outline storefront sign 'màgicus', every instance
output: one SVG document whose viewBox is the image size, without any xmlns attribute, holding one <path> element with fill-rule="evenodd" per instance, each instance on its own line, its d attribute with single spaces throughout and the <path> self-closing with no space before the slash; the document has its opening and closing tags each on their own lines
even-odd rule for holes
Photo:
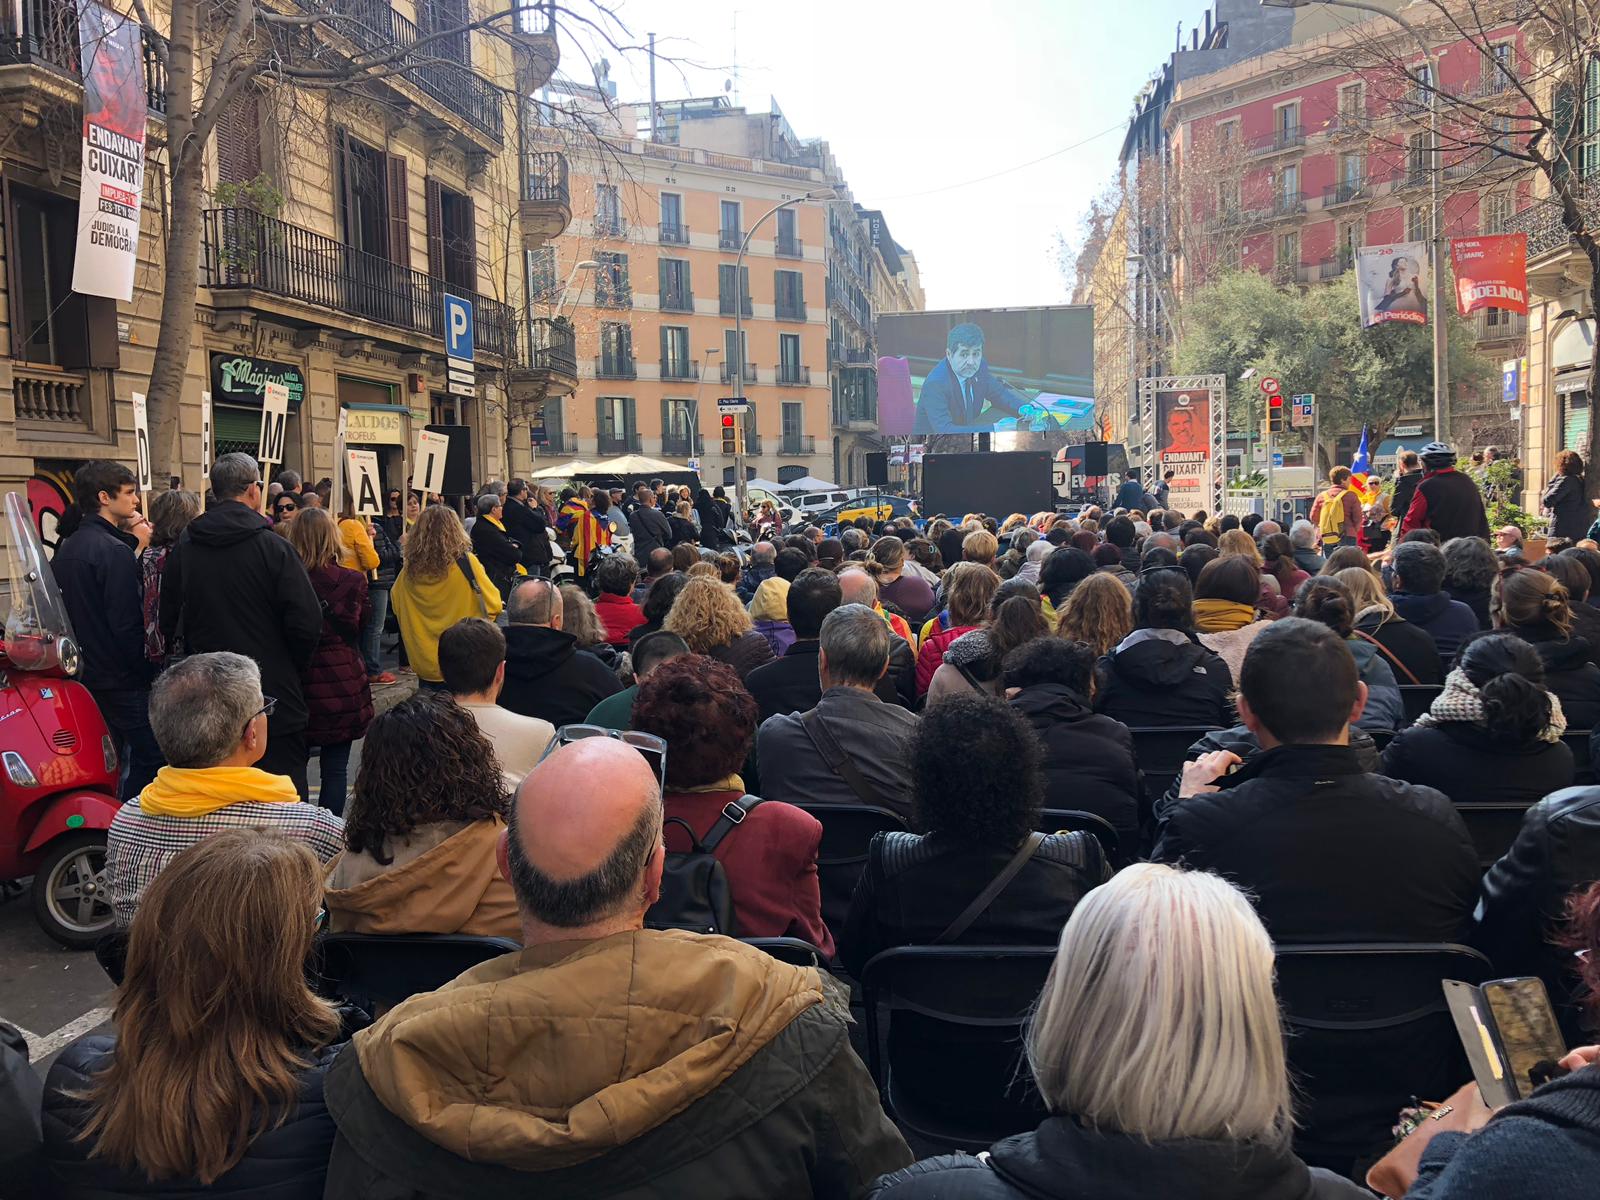
<svg viewBox="0 0 1600 1200">
<path fill-rule="evenodd" d="M 304 378 L 299 367 L 294 365 L 242 356 L 214 354 L 212 358 L 212 386 L 216 402 L 257 407 L 262 405 L 266 384 L 281 383 L 288 387 L 290 410 L 297 409 L 304 398 Z"/>
</svg>

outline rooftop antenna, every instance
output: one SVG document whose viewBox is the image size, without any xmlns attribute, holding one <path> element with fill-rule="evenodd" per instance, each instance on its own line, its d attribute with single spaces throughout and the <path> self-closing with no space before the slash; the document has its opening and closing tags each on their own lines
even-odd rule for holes
<svg viewBox="0 0 1600 1200">
<path fill-rule="evenodd" d="M 733 102 L 735 107 L 740 107 L 740 96 L 739 89 L 740 75 L 738 57 L 738 10 L 734 9 L 732 19 L 733 53 L 733 69 L 732 73 L 733 85 Z"/>
</svg>

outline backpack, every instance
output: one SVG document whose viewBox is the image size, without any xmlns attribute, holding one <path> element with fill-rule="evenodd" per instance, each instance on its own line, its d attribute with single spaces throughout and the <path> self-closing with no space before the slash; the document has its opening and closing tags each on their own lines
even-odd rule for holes
<svg viewBox="0 0 1600 1200">
<path fill-rule="evenodd" d="M 691 845 L 689 852 L 667 852 L 658 901 L 646 912 L 645 926 L 652 929 L 686 929 L 694 932 L 737 936 L 731 891 L 723 865 L 714 858 L 713 852 L 721 842 L 763 799 L 744 794 L 736 803 L 731 801 L 703 839 L 697 837 L 692 827 L 681 818 L 667 817 L 663 825 L 677 824 L 688 833 Z"/>
<path fill-rule="evenodd" d="M 1342 540 L 1344 524 L 1344 511 L 1342 502 L 1344 488 L 1323 493 L 1323 502 L 1319 519 L 1319 526 L 1323 542 L 1327 543 Z"/>
</svg>

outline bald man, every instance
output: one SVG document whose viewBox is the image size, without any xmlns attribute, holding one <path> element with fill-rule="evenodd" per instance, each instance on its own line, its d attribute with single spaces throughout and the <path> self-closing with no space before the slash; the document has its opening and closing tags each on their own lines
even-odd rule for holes
<svg viewBox="0 0 1600 1200">
<path fill-rule="evenodd" d="M 876 1176 L 911 1162 L 910 1150 L 883 1113 L 872 1081 L 849 1044 L 844 1004 L 824 999 L 824 978 L 816 969 L 791 967 L 729 938 L 644 928 L 646 913 L 660 894 L 665 863 L 660 790 L 645 758 L 614 739 L 589 738 L 556 749 L 527 776 L 515 798 L 498 860 L 516 895 L 526 949 L 477 966 L 435 992 L 413 996 L 361 1034 L 329 1070 L 324 1091 L 338 1127 L 325 1193 L 430 1200 L 471 1190 L 483 1195 L 695 1196 L 698 1200 L 761 1196 L 864 1196 Z"/>
<path fill-rule="evenodd" d="M 878 693 L 882 698 L 909 710 L 914 708 L 916 699 L 915 654 L 910 641 L 910 628 L 903 617 L 891 617 L 881 604 L 878 583 L 864 568 L 849 566 L 840 571 L 839 578 L 843 604 L 861 604 L 873 609 L 889 626 L 891 633 L 888 671 L 884 678 L 893 687 L 893 697 L 881 688 Z"/>
<path fill-rule="evenodd" d="M 589 711 L 602 700 L 622 690 L 620 679 L 598 657 L 579 647 L 575 636 L 562 630 L 563 604 L 559 587 L 548 579 L 528 578 L 514 585 L 506 600 L 506 672 L 499 705 L 513 712 L 547 721 L 556 727 L 584 721 Z"/>
</svg>

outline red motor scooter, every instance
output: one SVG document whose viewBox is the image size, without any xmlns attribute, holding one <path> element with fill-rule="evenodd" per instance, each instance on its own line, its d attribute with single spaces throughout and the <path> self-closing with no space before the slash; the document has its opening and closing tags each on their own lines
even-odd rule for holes
<svg viewBox="0 0 1600 1200">
<path fill-rule="evenodd" d="M 16 492 L 5 495 L 10 601 L 0 648 L 0 881 L 11 884 L 31 875 L 34 912 L 45 933 L 70 948 L 90 948 L 112 925 L 112 911 L 105 885 L 106 833 L 118 809 L 119 767 L 116 746 L 89 691 L 75 679 L 81 660 L 65 608 L 25 502 Z"/>
</svg>

